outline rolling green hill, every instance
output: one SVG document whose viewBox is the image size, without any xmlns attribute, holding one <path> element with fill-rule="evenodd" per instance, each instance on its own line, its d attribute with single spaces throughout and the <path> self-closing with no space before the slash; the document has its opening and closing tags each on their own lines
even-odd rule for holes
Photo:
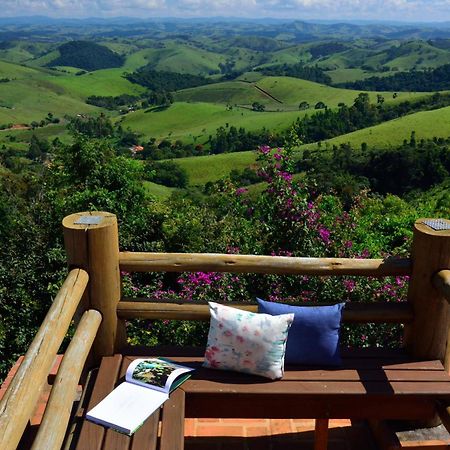
<svg viewBox="0 0 450 450">
<path fill-rule="evenodd" d="M 226 59 L 224 55 L 212 52 L 186 44 L 183 44 L 172 41 L 166 41 L 161 48 L 151 48 L 139 51 L 129 56 L 126 61 L 124 67 L 130 70 L 149 64 L 151 69 L 161 71 L 169 71 L 181 73 L 198 74 L 206 75 L 212 71 L 219 71 L 219 63 L 224 63 Z"/>
<path fill-rule="evenodd" d="M 47 78 L 54 84 L 59 86 L 77 98 L 85 100 L 89 95 L 110 96 L 116 96 L 124 94 L 136 95 L 146 90 L 142 87 L 133 83 L 122 77 L 123 69 L 119 68 L 117 69 L 105 69 L 87 73 L 83 75 L 79 76 L 72 74 L 65 74 L 61 76 L 51 76 Z"/>
<path fill-rule="evenodd" d="M 230 126 L 243 127 L 247 130 L 260 130 L 265 127 L 275 130 L 283 130 L 294 122 L 296 118 L 305 113 L 300 111 L 270 112 L 255 112 L 248 109 L 236 108 L 230 110 L 223 104 L 175 102 L 170 108 L 159 111 L 138 111 L 122 116 L 122 127 L 129 127 L 134 131 L 141 133 L 146 137 L 154 137 L 158 140 L 165 138 L 172 140 L 179 139 L 184 142 L 205 143 L 210 135 L 215 134 L 216 128 Z"/>
<path fill-rule="evenodd" d="M 371 127 L 360 130 L 322 142 L 321 149 L 334 145 L 338 145 L 342 143 L 350 143 L 354 148 L 358 148 L 363 142 L 367 143 L 370 148 L 384 148 L 402 144 L 404 139 L 409 140 L 412 131 L 416 132 L 416 140 L 438 137 L 450 137 L 450 107 L 438 109 L 437 110 L 420 112 L 409 115 Z M 311 148 L 318 144 L 306 144 L 301 148 Z"/>
<path fill-rule="evenodd" d="M 86 104 L 77 95 L 60 84 L 56 83 L 59 77 L 49 75 L 42 71 L 0 61 L 0 78 L 7 77 L 13 77 L 10 82 L 0 84 L 0 124 L 8 123 L 19 124 L 42 120 L 51 111 L 55 117 L 62 117 L 66 114 L 74 114 L 95 112 L 99 109 Z"/>
<path fill-rule="evenodd" d="M 350 105 L 361 91 L 336 88 L 300 79 L 287 77 L 264 77 L 257 81 L 256 85 L 272 96 L 279 100 L 279 102 L 257 89 L 253 84 L 240 81 L 233 81 L 220 83 L 183 90 L 176 93 L 175 100 L 190 102 L 205 102 L 235 105 L 250 105 L 255 101 L 265 104 L 268 108 L 278 110 L 290 110 L 297 109 L 300 101 L 307 101 L 312 107 L 319 101 L 323 101 L 328 107 L 336 107 L 342 102 Z M 424 94 L 399 93 L 396 102 L 421 96 Z M 387 102 L 393 101 L 391 92 L 382 93 L 386 98 Z M 376 93 L 369 93 L 372 101 L 376 101 Z"/>
</svg>

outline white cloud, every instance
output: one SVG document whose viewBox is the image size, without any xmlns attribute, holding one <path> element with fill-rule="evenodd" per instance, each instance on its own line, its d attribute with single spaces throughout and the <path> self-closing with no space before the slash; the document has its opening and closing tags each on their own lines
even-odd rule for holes
<svg viewBox="0 0 450 450">
<path fill-rule="evenodd" d="M 13 16 L 18 15 L 49 15 L 57 17 L 72 17 L 115 16 L 128 15 L 142 17 L 154 16 L 203 17 L 211 16 L 260 17 L 283 17 L 291 19 L 300 18 L 332 19 L 347 18 L 361 19 L 418 20 L 435 21 L 450 20 L 450 0 L 0 0 L 3 15 Z"/>
</svg>

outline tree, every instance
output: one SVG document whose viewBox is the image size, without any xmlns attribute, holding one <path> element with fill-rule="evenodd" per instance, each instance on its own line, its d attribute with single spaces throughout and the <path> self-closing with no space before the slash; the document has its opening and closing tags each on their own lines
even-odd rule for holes
<svg viewBox="0 0 450 450">
<path fill-rule="evenodd" d="M 304 110 L 309 109 L 310 106 L 308 102 L 307 101 L 303 101 L 299 103 L 299 110 Z"/>
<path fill-rule="evenodd" d="M 320 101 L 315 104 L 315 109 L 326 109 L 327 107 L 325 103 L 321 101 Z"/>
<path fill-rule="evenodd" d="M 255 111 L 261 112 L 265 111 L 265 105 L 262 104 L 258 102 L 253 102 L 252 105 L 252 110 Z"/>
</svg>

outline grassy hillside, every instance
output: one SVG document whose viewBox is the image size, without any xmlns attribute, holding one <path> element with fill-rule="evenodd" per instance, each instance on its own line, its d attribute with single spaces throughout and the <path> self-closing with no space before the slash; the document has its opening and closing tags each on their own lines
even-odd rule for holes
<svg viewBox="0 0 450 450">
<path fill-rule="evenodd" d="M 146 191 L 157 199 L 160 200 L 164 200 L 169 198 L 175 190 L 175 188 L 172 188 L 168 187 L 148 181 L 144 181 L 144 187 Z"/>
<path fill-rule="evenodd" d="M 323 101 L 330 107 L 337 107 L 340 102 L 350 105 L 361 91 L 335 88 L 296 78 L 286 77 L 263 77 L 255 84 L 282 103 L 276 101 L 256 88 L 254 84 L 240 81 L 233 81 L 220 83 L 183 90 L 176 93 L 176 100 L 191 102 L 206 102 L 228 104 L 250 105 L 255 101 L 265 104 L 270 109 L 290 110 L 297 109 L 300 101 L 307 101 L 312 106 L 319 101 Z M 395 102 L 422 96 L 424 94 L 400 93 Z M 387 102 L 393 101 L 392 92 L 383 93 Z M 370 92 L 371 101 L 376 101 L 376 93 Z"/>
<path fill-rule="evenodd" d="M 168 138 L 172 140 L 179 139 L 185 142 L 205 143 L 210 135 L 215 133 L 216 129 L 222 126 L 227 126 L 243 127 L 247 130 L 260 130 L 264 127 L 274 130 L 282 130 L 290 126 L 296 118 L 306 113 L 300 111 L 272 112 L 255 112 L 248 109 L 239 108 L 227 109 L 225 105 L 208 103 L 193 103 L 177 102 L 169 108 L 161 111 L 137 111 L 122 117 L 122 126 L 127 127 L 148 137 L 154 137 L 158 139 Z"/>
<path fill-rule="evenodd" d="M 207 74 L 211 71 L 215 71 L 219 70 L 219 63 L 224 63 L 226 59 L 224 55 L 205 50 L 186 44 L 170 41 L 165 41 L 163 48 L 153 48 L 142 50 L 128 57 L 124 67 L 128 69 L 136 68 L 148 64 L 153 70 L 164 71 L 169 71 L 181 73 L 198 74 Z"/>
<path fill-rule="evenodd" d="M 49 75 L 38 70 L 4 62 L 0 62 L 0 78 L 7 77 L 13 81 L 5 83 L 0 83 L 0 123 L 28 123 L 42 120 L 51 111 L 55 117 L 62 117 L 66 114 L 88 113 L 98 111 L 98 108 L 85 104 L 78 96 L 58 83 L 59 77 Z"/>
<path fill-rule="evenodd" d="M 176 159 L 176 163 L 185 169 L 188 174 L 190 185 L 203 185 L 210 181 L 216 181 L 228 175 L 232 169 L 236 169 L 241 170 L 256 163 L 256 152 L 248 151 L 246 152 L 240 152 L 224 154 L 192 157 Z"/>
<path fill-rule="evenodd" d="M 144 91 L 144 88 L 130 82 L 126 79 L 122 77 L 123 69 L 120 68 L 116 69 L 104 69 L 78 76 L 71 74 L 66 74 L 62 76 L 47 78 L 54 84 L 59 86 L 78 99 L 84 99 L 91 95 L 108 96 L 116 96 L 122 94 L 138 94 Z"/>
<path fill-rule="evenodd" d="M 334 144 L 338 144 L 350 142 L 356 149 L 364 142 L 373 148 L 375 147 L 384 148 L 401 144 L 405 138 L 409 140 L 412 131 L 416 131 L 416 140 L 437 137 L 450 137 L 450 106 L 439 110 L 419 112 L 371 127 L 357 131 L 331 139 L 322 143 L 322 149 Z M 310 144 L 302 146 L 305 148 L 310 148 L 317 144 Z"/>
</svg>

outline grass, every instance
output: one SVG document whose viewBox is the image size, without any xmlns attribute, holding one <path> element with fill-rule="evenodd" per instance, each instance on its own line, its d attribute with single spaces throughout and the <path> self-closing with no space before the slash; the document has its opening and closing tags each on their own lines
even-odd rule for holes
<svg viewBox="0 0 450 450">
<path fill-rule="evenodd" d="M 154 70 L 196 74 L 207 74 L 212 70 L 219 70 L 219 63 L 224 63 L 226 59 L 224 55 L 193 47 L 187 44 L 182 44 L 172 41 L 165 41 L 163 48 L 151 48 L 139 51 L 128 57 L 124 67 L 128 70 L 133 70 L 146 64 L 151 63 Z"/>
<path fill-rule="evenodd" d="M 208 103 L 194 103 L 176 102 L 170 107 L 162 111 L 156 112 L 152 111 L 148 112 L 141 110 L 122 116 L 122 126 L 142 134 L 145 138 L 154 137 L 158 140 L 166 138 L 172 140 L 180 139 L 185 142 L 199 143 L 203 144 L 207 142 L 210 135 L 214 135 L 217 128 L 230 126 L 243 127 L 248 131 L 255 130 L 260 130 L 265 127 L 277 132 L 289 127 L 299 116 L 303 116 L 305 112 L 298 111 L 284 112 L 255 112 L 248 109 L 239 108 L 227 109 L 225 105 Z"/>
<path fill-rule="evenodd" d="M 450 137 L 450 107 L 445 107 L 437 110 L 420 112 L 409 115 L 371 127 L 360 130 L 331 139 L 322 143 L 322 148 L 327 148 L 327 146 L 338 145 L 344 143 L 350 143 L 355 148 L 360 147 L 363 142 L 367 143 L 370 148 L 386 148 L 402 144 L 404 139 L 409 139 L 413 130 L 416 134 L 416 140 L 425 139 L 429 139 L 435 137 Z M 312 145 L 317 146 L 317 144 L 306 144 L 301 148 L 311 148 Z"/>
<path fill-rule="evenodd" d="M 0 83 L 0 123 L 11 123 L 18 124 L 41 120 L 51 111 L 55 117 L 62 118 L 65 114 L 92 113 L 98 111 L 98 108 L 86 104 L 66 91 L 63 87 L 43 78 L 29 78 L 31 79 L 14 80 L 8 83 Z"/>
<path fill-rule="evenodd" d="M 228 176 L 232 169 L 242 170 L 247 167 L 254 165 L 256 161 L 256 156 L 255 152 L 249 151 L 244 152 L 239 152 L 214 155 L 180 158 L 174 160 L 178 165 L 185 169 L 189 177 L 189 185 L 203 185 L 209 182 L 216 181 L 224 177 Z"/>
<path fill-rule="evenodd" d="M 169 198 L 171 196 L 175 189 L 158 184 L 148 181 L 144 181 L 143 184 L 146 191 L 157 199 L 160 200 L 165 200 Z"/>
<path fill-rule="evenodd" d="M 124 70 L 121 68 L 115 68 L 113 69 L 105 69 L 87 73 L 80 76 L 69 74 L 56 77 L 48 77 L 48 80 L 62 88 L 73 96 L 83 100 L 91 95 L 106 96 L 116 96 L 122 94 L 138 94 L 146 90 L 142 87 L 133 83 L 122 77 Z"/>
<path fill-rule="evenodd" d="M 336 107 L 342 102 L 351 105 L 361 91 L 337 88 L 292 77 L 263 77 L 255 84 L 283 103 L 277 102 L 257 89 L 253 84 L 240 81 L 232 81 L 213 84 L 179 91 L 176 95 L 176 100 L 188 102 L 204 102 L 230 104 L 250 105 L 255 101 L 265 104 L 269 109 L 296 110 L 301 101 L 306 101 L 314 106 L 318 101 L 322 101 L 330 107 Z M 388 102 L 396 102 L 423 96 L 423 93 L 398 93 L 398 97 L 394 101 L 392 92 L 382 92 Z M 369 94 L 372 102 L 376 102 L 377 93 L 371 92 Z"/>
</svg>

